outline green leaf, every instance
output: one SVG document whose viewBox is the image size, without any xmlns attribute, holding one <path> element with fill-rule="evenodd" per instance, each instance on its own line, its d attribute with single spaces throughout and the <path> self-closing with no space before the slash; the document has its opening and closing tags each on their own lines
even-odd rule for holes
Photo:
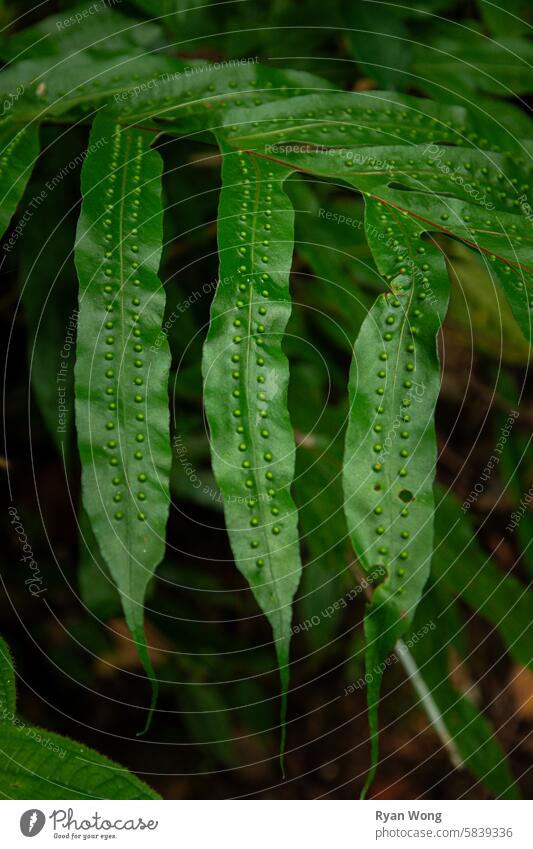
<svg viewBox="0 0 533 849">
<path fill-rule="evenodd" d="M 125 769 L 91 749 L 62 736 L 28 724 L 16 716 L 16 693 L 12 659 L 5 643 L 0 637 L 0 790 L 5 799 L 159 799 L 158 794 Z"/>
<path fill-rule="evenodd" d="M 465 134 L 468 117 L 467 111 L 461 106 L 448 106 L 396 93 L 371 91 L 366 93 L 334 92 L 301 95 L 290 100 L 290 112 L 283 101 L 268 103 L 253 110 L 236 108 L 227 113 L 225 123 L 228 143 L 236 147 L 263 150 L 267 144 L 288 145 L 298 141 L 304 144 L 327 146 L 327 153 L 323 157 L 324 150 L 312 150 L 311 154 L 325 162 L 335 147 L 345 148 L 352 145 L 384 145 L 388 144 L 411 145 L 425 143 L 452 142 L 456 144 L 468 144 Z M 271 156 L 278 158 L 283 148 L 269 151 Z"/>
<path fill-rule="evenodd" d="M 303 72 L 267 68 L 253 60 L 246 60 L 212 65 L 202 61 L 187 62 L 160 54 L 137 54 L 121 56 L 102 54 L 92 55 L 86 52 L 79 55 L 67 56 L 59 61 L 53 56 L 19 62 L 1 72 L 2 88 L 6 98 L 19 87 L 23 93 L 13 104 L 10 114 L 14 121 L 88 119 L 102 106 L 108 105 L 110 111 L 121 123 L 149 121 L 151 128 L 154 116 L 165 119 L 164 125 L 170 132 L 176 123 L 178 134 L 220 126 L 229 106 L 239 105 L 251 107 L 314 90 L 328 89 L 330 85 L 319 78 Z"/>
<path fill-rule="evenodd" d="M 19 720 L 15 723 L 4 723 L 0 725 L 1 785 L 4 796 L 10 799 L 140 799 L 159 799 L 158 795 L 145 784 L 120 766 L 91 749 L 74 742 L 69 739 L 34 726 L 27 725 Z"/>
<path fill-rule="evenodd" d="M 123 14 L 103 4 L 87 2 L 73 6 L 60 13 L 43 19 L 33 26 L 16 33 L 11 34 L 2 46 L 1 55 L 5 61 L 16 61 L 33 59 L 48 56 L 67 57 L 73 55 L 79 58 L 81 52 L 88 49 L 116 53 L 130 53 L 147 48 L 161 33 L 161 28 L 152 22 L 140 21 Z"/>
<path fill-rule="evenodd" d="M 509 36 L 529 35 L 532 21 L 531 8 L 526 0 L 505 0 L 505 4 L 498 0 L 478 0 L 479 10 L 484 21 L 493 35 L 497 37 L 501 34 Z"/>
<path fill-rule="evenodd" d="M 229 142 L 264 151 L 265 158 L 314 174 L 344 181 L 365 192 L 372 217 L 367 219 L 367 235 L 379 269 L 391 283 L 394 294 L 380 298 L 365 323 L 357 343 L 351 381 L 353 414 L 348 431 L 345 477 L 346 511 L 354 545 L 366 574 L 382 563 L 375 555 L 380 549 L 389 562 L 397 559 L 387 579 L 375 593 L 364 625 L 368 643 L 366 662 L 371 678 L 368 694 L 372 747 L 372 764 L 364 794 L 372 781 L 377 761 L 377 712 L 381 673 L 374 674 L 411 621 L 428 575 L 432 546 L 433 500 L 431 486 L 434 471 L 435 453 L 432 417 L 440 384 L 435 337 L 446 310 L 448 288 L 445 261 L 434 241 L 420 241 L 422 234 L 434 232 L 458 237 L 469 247 L 478 251 L 498 278 L 524 334 L 529 338 L 532 306 L 530 272 L 526 265 L 530 239 L 525 206 L 521 217 L 513 211 L 524 203 L 508 185 L 521 182 L 514 176 L 527 168 L 519 157 L 512 168 L 503 157 L 471 150 L 459 151 L 433 143 L 406 148 L 406 141 L 426 132 L 426 140 L 443 132 L 440 121 L 429 116 L 423 103 L 417 115 L 403 114 L 395 103 L 379 104 L 379 94 L 358 99 L 347 96 L 343 99 L 344 120 L 336 107 L 337 97 L 328 98 L 330 118 L 324 120 L 316 107 L 325 100 L 317 96 L 294 99 L 288 120 L 279 103 L 257 109 L 251 130 L 244 111 L 233 110 L 227 118 Z M 382 323 L 391 311 L 391 298 L 403 312 L 400 335 L 413 346 L 399 350 L 394 342 L 392 387 L 383 386 L 384 402 L 392 395 L 392 405 L 369 405 L 368 375 L 388 372 L 377 361 L 383 334 Z M 386 438 L 394 446 L 410 413 L 403 408 L 401 370 L 410 367 L 423 378 L 411 383 L 421 395 L 406 436 L 416 447 L 409 461 L 402 469 L 400 456 L 393 471 L 389 457 L 381 464 L 380 433 L 375 408 L 383 406 Z M 350 148 L 369 134 L 366 124 L 372 115 L 371 132 L 377 140 L 393 132 L 404 145 Z M 383 506 L 368 481 L 369 468 L 377 463 L 376 471 L 385 471 Z M 401 510 L 406 514 L 404 532 L 414 537 L 411 547 L 400 538 Z M 439 115 L 445 127 L 462 132 L 452 118 L 453 111 Z M 374 528 L 368 521 L 375 508 L 382 509 L 388 524 L 376 518 Z M 413 571 L 405 582 L 400 557 L 408 558 Z M 311 147 L 321 141 L 321 134 L 341 149 Z M 412 293 L 397 287 L 402 278 L 412 278 Z M 400 475 L 410 475 L 413 484 L 401 486 Z M 415 324 L 412 341 L 403 325 Z M 410 127 L 401 128 L 402 119 L 410 117 Z M 412 107 L 413 99 L 395 98 Z M 396 538 L 391 539 L 390 527 L 395 528 Z M 402 491 L 403 505 L 397 500 Z"/>
<path fill-rule="evenodd" d="M 432 585 L 424 592 L 424 597 L 418 608 L 412 632 L 423 636 L 413 641 L 410 650 L 418 667 L 418 672 L 438 709 L 443 724 L 465 767 L 498 798 L 518 799 L 520 794 L 509 767 L 505 753 L 498 740 L 493 726 L 487 718 L 476 706 L 469 691 L 462 693 L 458 691 L 451 681 L 450 671 L 455 664 L 449 654 L 450 644 L 457 624 L 455 616 L 450 614 L 451 608 L 449 599 L 440 588 Z M 428 627 L 431 622 L 435 627 Z"/>
<path fill-rule="evenodd" d="M 119 59 L 114 54 L 93 56 L 87 53 L 58 59 L 54 56 L 27 60 L 16 63 L 3 70 L 0 78 L 2 89 L 6 96 L 19 88 L 23 89 L 23 93 L 12 106 L 9 115 L 14 122 L 27 123 L 33 120 L 68 119 L 91 118 L 97 109 L 132 89 L 140 81 L 148 81 L 181 71 L 184 63 L 162 55 L 136 54 Z"/>
<path fill-rule="evenodd" d="M 347 526 L 361 567 L 368 576 L 380 566 L 388 575 L 375 591 L 364 622 L 367 642 L 366 665 L 372 681 L 367 688 L 372 749 L 372 768 L 364 791 L 369 787 L 376 769 L 378 732 L 377 717 L 382 663 L 409 626 L 429 573 L 433 539 L 433 481 L 436 459 L 433 414 L 441 380 L 435 339 L 447 307 L 448 284 L 444 257 L 430 240 L 421 240 L 425 227 L 397 211 L 367 197 L 366 233 L 379 270 L 388 282 L 390 291 L 379 296 L 364 322 L 355 345 L 349 384 L 350 409 L 343 474 Z M 386 235 L 393 231 L 396 243 Z"/>
<path fill-rule="evenodd" d="M 447 318 L 447 327 L 448 335 L 454 345 L 456 340 L 464 347 L 472 346 L 476 352 L 481 352 L 484 356 L 509 365 L 527 365 L 531 356 L 530 348 L 518 326 L 507 302 L 499 286 L 495 286 L 477 254 L 458 241 L 446 239 L 443 245 L 447 258 L 450 280 L 452 284 L 450 306 Z M 502 346 L 502 337 L 505 342 Z"/>
<path fill-rule="evenodd" d="M 296 511 L 290 491 L 294 470 L 295 447 L 287 407 L 288 364 L 280 343 L 290 312 L 289 277 L 293 248 L 293 210 L 282 186 L 288 169 L 222 147 L 224 158 L 219 215 L 220 280 L 212 306 L 210 328 L 204 349 L 203 364 L 205 407 L 210 430 L 213 471 L 224 498 L 226 524 L 237 567 L 247 579 L 259 605 L 272 626 L 280 673 L 283 699 L 282 720 L 283 724 L 289 676 L 289 652 L 292 602 L 301 574 Z"/>
<path fill-rule="evenodd" d="M 38 126 L 34 124 L 20 128 L 10 123 L 0 124 L 0 235 L 4 234 L 21 198 L 39 152 L 39 145 Z M 4 246 L 4 251 L 10 252 L 16 243 L 19 236 L 18 232 L 14 232 Z M 16 227 L 23 233 L 26 223 L 22 218 Z M 30 220 L 32 214 L 31 210 L 27 210 L 26 215 Z"/>
<path fill-rule="evenodd" d="M 15 677 L 13 663 L 9 649 L 4 640 L 0 637 L 0 723 L 6 720 L 6 713 L 13 713 L 16 708 L 16 690 Z"/>
<path fill-rule="evenodd" d="M 533 269 L 530 263 L 532 236 L 525 206 L 522 216 L 501 211 L 488 211 L 482 207 L 450 197 L 442 198 L 417 192 L 400 192 L 389 189 L 381 189 L 375 194 L 391 208 L 407 211 L 411 220 L 424 223 L 427 230 L 457 237 L 469 247 L 479 252 L 489 275 L 499 283 L 525 339 L 531 344 L 533 337 Z"/>
<path fill-rule="evenodd" d="M 408 30 L 401 18 L 401 12 L 397 13 L 393 4 L 389 5 L 384 16 L 376 16 L 376 9 L 365 3 L 349 4 L 346 19 L 349 26 L 346 30 L 353 55 L 364 72 L 381 87 L 387 90 L 401 88 L 405 80 L 409 81 L 409 76 L 403 76 L 410 64 L 412 52 Z"/>
<path fill-rule="evenodd" d="M 143 628 L 145 589 L 164 552 L 169 499 L 168 484 L 171 463 L 169 435 L 168 378 L 170 359 L 166 338 L 160 338 L 165 296 L 157 274 L 162 244 L 161 161 L 159 154 L 149 149 L 154 135 L 134 129 L 124 130 L 102 114 L 95 121 L 82 174 L 83 205 L 77 232 L 76 263 L 80 284 L 76 371 L 76 420 L 82 469 L 83 502 L 103 556 L 120 593 L 126 621 L 155 691 L 155 680 L 148 655 Z"/>
<path fill-rule="evenodd" d="M 520 197 L 513 185 L 527 179 L 528 170 L 522 157 L 512 169 L 506 158 L 484 152 L 455 150 L 432 144 L 407 149 L 402 147 L 385 147 L 319 151 L 306 150 L 290 144 L 286 155 L 279 144 L 275 149 L 276 159 L 289 167 L 345 181 L 386 204 L 389 209 L 408 214 L 412 222 L 420 222 L 426 231 L 458 238 L 471 249 L 477 251 L 485 264 L 489 277 L 498 281 L 525 339 L 531 344 L 533 325 L 533 269 L 530 262 L 532 208 L 527 197 L 528 183 L 520 185 Z M 262 136 L 258 146 L 267 148 Z"/>
<path fill-rule="evenodd" d="M 105 620 L 121 614 L 121 600 L 106 563 L 102 556 L 88 517 L 86 512 L 82 507 L 78 520 L 79 526 L 78 583 L 81 600 L 94 615 L 100 620 Z"/>
<path fill-rule="evenodd" d="M 436 492 L 438 501 L 435 517 L 435 550 L 432 572 L 449 590 L 463 599 L 470 607 L 497 629 L 511 656 L 521 665 L 532 668 L 531 647 L 529 638 L 532 602 L 532 592 L 513 574 L 502 572 L 492 560 L 486 556 L 478 543 L 468 518 L 455 498 L 440 489 Z"/>
<path fill-rule="evenodd" d="M 432 543 L 433 498 L 431 488 L 435 459 L 432 416 L 440 384 L 435 337 L 445 312 L 447 301 L 447 279 L 445 261 L 435 243 L 419 241 L 425 231 L 458 235 L 469 246 L 489 255 L 524 334 L 530 323 L 527 289 L 520 277 L 529 237 L 519 216 L 504 212 L 486 212 L 488 192 L 499 189 L 491 208 L 515 209 L 517 196 L 502 187 L 508 168 L 504 159 L 468 150 L 463 154 L 447 147 L 443 169 L 439 165 L 442 149 L 435 145 L 417 148 L 387 147 L 354 150 L 295 149 L 294 140 L 313 143 L 325 128 L 335 143 L 337 130 L 349 144 L 360 134 L 360 124 L 339 126 L 333 109 L 332 127 L 314 122 L 315 114 L 311 108 L 299 121 L 292 110 L 290 120 L 283 119 L 278 103 L 256 112 L 253 135 L 246 135 L 235 122 L 228 130 L 231 142 L 253 146 L 290 167 L 345 181 L 365 191 L 371 217 L 367 219 L 367 236 L 380 270 L 390 282 L 394 294 L 380 298 L 367 319 L 356 345 L 350 395 L 354 412 L 348 431 L 345 471 L 346 512 L 354 546 L 366 573 L 392 561 L 388 579 L 376 591 L 365 622 L 367 645 L 366 665 L 372 677 L 368 693 L 373 758 L 365 793 L 372 780 L 377 760 L 377 712 L 381 675 L 375 673 L 411 621 L 428 575 Z M 401 350 L 391 338 L 394 359 L 392 385 L 370 389 L 365 384 L 368 374 L 387 375 L 387 369 L 378 367 L 377 353 L 383 345 L 383 322 L 389 315 L 391 298 L 403 312 L 399 336 L 412 347 Z M 392 447 L 405 426 L 401 422 L 411 414 L 401 405 L 412 401 L 408 394 L 402 400 L 402 386 L 408 367 L 414 370 L 407 380 L 421 397 L 405 432 L 407 441 L 414 437 L 415 451 L 396 445 L 393 450 L 411 455 L 403 468 L 399 455 L 393 470 L 389 456 L 382 461 L 381 429 L 372 434 L 373 428 L 385 428 L 386 439 Z M 372 491 L 368 475 L 371 466 L 385 475 L 383 505 L 380 491 Z M 376 116 L 372 132 L 379 132 L 379 120 L 399 120 L 393 109 L 379 110 L 374 100 Z M 385 404 L 369 405 L 371 391 L 382 391 Z M 382 510 L 386 523 L 377 518 L 375 528 L 367 521 L 375 509 Z M 413 572 L 404 583 L 403 557 L 410 560 Z M 405 519 L 404 533 L 414 537 L 412 546 L 400 537 L 401 518 Z M 472 186 L 481 189 L 479 205 L 471 204 Z M 412 279 L 412 293 L 397 286 L 402 278 Z M 407 333 L 411 310 L 416 320 L 412 340 Z M 401 486 L 401 475 L 409 476 L 414 484 Z M 515 246 L 508 233 L 524 235 Z M 515 265 L 506 260 L 505 253 L 515 253 Z M 384 410 L 382 423 L 375 412 L 375 406 Z M 236 111 L 228 116 L 228 124 L 236 121 Z M 428 132 L 441 132 L 429 121 Z M 396 189 L 399 181 L 411 191 Z M 445 197 L 444 193 L 458 195 L 461 200 Z M 308 105 L 317 98 L 300 98 Z M 431 194 L 412 191 L 422 187 Z M 496 242 L 501 221 L 502 238 Z M 517 251 L 521 255 L 515 272 Z M 281 142 L 287 142 L 287 155 Z"/>
<path fill-rule="evenodd" d="M 218 65 L 198 63 L 191 67 L 181 64 L 172 74 L 153 85 L 132 86 L 130 92 L 110 103 L 110 108 L 122 123 L 145 120 L 155 118 L 159 119 L 159 126 L 167 132 L 181 135 L 211 128 L 217 131 L 223 123 L 229 108 L 236 104 L 249 110 L 277 101 L 286 101 L 309 90 L 323 90 L 329 87 L 328 83 L 317 77 L 307 73 L 266 67 L 254 61 L 242 60 L 242 62 L 229 62 Z"/>
<path fill-rule="evenodd" d="M 432 39 L 430 44 L 417 43 L 411 69 L 419 87 L 437 99 L 467 101 L 478 91 L 490 93 L 494 97 L 509 97 L 514 94 L 523 95 L 530 93 L 533 85 L 533 46 L 528 39 L 516 37 L 504 37 L 496 41 L 470 29 L 461 31 L 456 24 L 451 24 L 440 37 Z"/>
</svg>

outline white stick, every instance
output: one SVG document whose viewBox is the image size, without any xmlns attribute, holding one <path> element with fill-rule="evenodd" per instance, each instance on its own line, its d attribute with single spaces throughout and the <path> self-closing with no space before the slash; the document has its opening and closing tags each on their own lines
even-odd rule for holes
<svg viewBox="0 0 533 849">
<path fill-rule="evenodd" d="M 397 640 L 395 650 L 420 701 L 435 731 L 448 751 L 452 763 L 455 768 L 464 768 L 464 763 L 448 731 L 441 713 L 431 693 L 424 680 L 412 655 L 403 640 Z"/>
</svg>

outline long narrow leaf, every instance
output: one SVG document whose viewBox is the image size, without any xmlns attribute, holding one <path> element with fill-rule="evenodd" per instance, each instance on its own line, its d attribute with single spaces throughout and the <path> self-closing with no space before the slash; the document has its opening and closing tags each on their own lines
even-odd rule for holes
<svg viewBox="0 0 533 849">
<path fill-rule="evenodd" d="M 362 569 L 369 575 L 378 566 L 386 570 L 387 577 L 375 590 L 365 618 L 366 664 L 369 676 L 368 699 L 372 754 L 371 771 L 364 791 L 370 786 L 377 764 L 378 725 L 377 716 L 383 662 L 410 625 L 429 572 L 433 540 L 433 481 L 436 459 L 433 413 L 441 381 L 435 339 L 447 307 L 448 285 L 445 261 L 438 247 L 421 239 L 422 227 L 381 204 L 367 198 L 366 231 L 378 268 L 389 283 L 390 292 L 377 298 L 362 327 L 355 345 L 349 384 L 350 408 L 343 475 L 348 529 Z M 394 230 L 397 244 L 393 247 L 384 237 L 388 227 Z"/>
<path fill-rule="evenodd" d="M 293 210 L 282 185 L 288 170 L 240 153 L 224 151 L 223 180 L 219 211 L 220 279 L 211 313 L 211 322 L 203 357 L 205 404 L 211 435 L 212 462 L 217 482 L 224 497 L 226 523 L 237 566 L 248 581 L 258 603 L 272 625 L 281 679 L 284 715 L 289 676 L 289 651 L 292 602 L 301 574 L 296 511 L 290 491 L 294 470 L 295 447 L 287 407 L 288 363 L 281 346 L 282 335 L 290 314 L 289 277 L 293 247 Z"/>
<path fill-rule="evenodd" d="M 169 502 L 168 483 L 170 472 L 168 389 L 169 354 L 167 344 L 159 339 L 164 307 L 164 293 L 157 275 L 162 245 L 161 160 L 158 153 L 149 149 L 153 135 L 133 129 L 124 130 L 103 115 L 95 121 L 82 174 L 83 205 L 77 232 L 76 263 L 80 285 L 76 373 L 76 419 L 82 468 L 83 501 L 104 558 L 117 585 L 128 626 L 155 691 L 155 681 L 146 646 L 143 623 L 146 586 L 163 555 Z"/>
</svg>

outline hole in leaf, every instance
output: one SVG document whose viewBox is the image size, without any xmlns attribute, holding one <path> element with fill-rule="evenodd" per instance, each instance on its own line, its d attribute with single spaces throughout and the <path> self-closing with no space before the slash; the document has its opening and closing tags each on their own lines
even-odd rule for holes
<svg viewBox="0 0 533 849">
<path fill-rule="evenodd" d="M 412 492 L 406 489 L 404 489 L 400 491 L 399 496 L 400 500 L 405 503 L 408 503 L 414 500 L 414 497 Z"/>
</svg>

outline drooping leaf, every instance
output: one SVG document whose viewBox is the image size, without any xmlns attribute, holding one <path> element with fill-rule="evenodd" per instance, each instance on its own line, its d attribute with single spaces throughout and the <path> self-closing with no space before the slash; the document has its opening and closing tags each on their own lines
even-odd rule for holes
<svg viewBox="0 0 533 849">
<path fill-rule="evenodd" d="M 257 601 L 272 626 L 282 685 L 283 702 L 282 723 L 289 678 L 289 653 L 292 601 L 300 579 L 301 568 L 297 528 L 297 513 L 290 491 L 294 468 L 294 442 L 287 407 L 288 364 L 280 343 L 290 313 L 289 278 L 293 247 L 293 210 L 282 185 L 288 170 L 224 148 L 223 181 L 219 210 L 220 279 L 212 306 L 210 327 L 203 355 L 204 396 L 211 437 L 212 466 L 224 500 L 226 524 L 237 566 L 249 583 Z"/>
<path fill-rule="evenodd" d="M 169 504 L 168 483 L 170 472 L 169 415 L 167 385 L 170 360 L 166 337 L 160 338 L 164 306 L 164 291 L 157 275 L 162 243 L 161 160 L 158 153 L 149 149 L 153 135 L 134 129 L 124 130 L 102 114 L 95 121 L 82 174 L 83 205 L 77 231 L 76 263 L 80 284 L 76 372 L 76 420 L 82 469 L 83 502 L 103 556 L 120 593 L 126 621 L 148 675 L 156 686 L 144 637 L 143 604 L 147 585 L 164 552 L 166 524 Z"/>
<path fill-rule="evenodd" d="M 361 567 L 368 576 L 379 567 L 387 571 L 387 577 L 375 590 L 365 618 L 366 666 L 371 679 L 367 690 L 372 749 L 372 766 L 365 790 L 370 785 L 377 764 L 377 711 L 383 662 L 411 623 L 429 571 L 433 540 L 433 483 L 436 455 L 433 415 L 440 384 L 436 335 L 446 312 L 448 284 L 444 257 L 431 241 L 422 239 L 424 226 L 368 197 L 366 209 L 366 231 L 378 268 L 389 284 L 390 292 L 379 297 L 365 320 L 355 344 L 349 386 L 350 407 L 343 475 L 348 530 Z M 396 245 L 386 234 L 393 231 Z"/>
<path fill-rule="evenodd" d="M 508 159 L 492 153 L 455 150 L 431 143 L 411 149 L 383 147 L 319 151 L 292 144 L 284 152 L 283 145 L 275 146 L 274 157 L 289 167 L 347 182 L 401 213 L 407 213 L 414 222 L 420 222 L 426 231 L 457 238 L 480 255 L 490 277 L 497 281 L 526 340 L 531 344 L 533 328 L 533 269 L 530 262 L 530 246 L 533 242 L 530 220 L 532 215 L 527 181 L 530 171 L 523 157 L 512 167 Z M 272 152 L 265 139 L 275 138 L 282 130 L 274 132 L 266 119 L 265 133 L 257 132 L 256 146 Z M 228 137 L 242 143 L 246 136 L 235 134 L 233 126 L 228 132 Z"/>
<path fill-rule="evenodd" d="M 5 123 L 0 126 L 0 235 L 4 234 L 21 198 L 39 152 L 39 144 L 38 127 L 35 123 L 20 128 L 12 123 Z M 4 246 L 4 251 L 10 252 L 32 216 L 32 209 L 27 209 Z"/>
<path fill-rule="evenodd" d="M 516 247 L 525 259 L 529 237 L 523 220 L 513 212 L 520 203 L 512 182 L 513 170 L 504 158 L 476 151 L 441 148 L 434 143 L 407 148 L 405 143 L 423 128 L 427 141 L 443 131 L 438 122 L 420 115 L 401 131 L 400 113 L 396 104 L 379 105 L 379 96 L 364 99 L 374 107 L 371 133 L 385 137 L 387 119 L 392 123 L 403 147 L 313 148 L 324 131 L 335 145 L 362 143 L 363 128 L 356 118 L 358 101 L 345 97 L 346 125 L 332 107 L 328 111 L 329 119 L 316 120 L 319 114 L 308 107 L 320 103 L 319 96 L 299 98 L 288 120 L 277 103 L 258 109 L 251 129 L 243 111 L 234 110 L 228 117 L 228 141 L 255 149 L 267 160 L 349 183 L 366 193 L 368 208 L 381 211 L 367 222 L 367 236 L 379 268 L 390 282 L 403 275 L 412 279 L 413 294 L 395 292 L 381 301 L 372 310 L 356 347 L 354 366 L 360 376 L 361 396 L 368 395 L 368 375 L 372 373 L 370 359 L 382 343 L 378 328 L 391 299 L 407 313 L 406 302 L 417 320 L 407 346 L 395 359 L 394 374 L 407 367 L 425 374 L 422 381 L 416 383 L 407 377 L 405 387 L 414 386 L 420 405 L 415 429 L 419 429 L 412 463 L 402 467 L 400 457 L 391 477 L 401 485 L 401 476 L 412 475 L 413 487 L 397 486 L 392 498 L 388 479 L 384 489 L 398 514 L 393 523 L 398 534 L 391 553 L 386 524 L 377 519 L 374 541 L 368 518 L 383 505 L 371 503 L 375 493 L 360 490 L 368 482 L 363 469 L 351 479 L 350 468 L 359 467 L 350 452 L 358 459 L 366 447 L 368 459 L 374 454 L 376 471 L 390 468 L 390 460 L 382 463 L 381 430 L 377 430 L 371 441 L 372 427 L 382 428 L 382 423 L 363 417 L 360 429 L 349 430 L 345 476 L 347 501 L 357 494 L 358 504 L 346 508 L 355 548 L 367 574 L 377 564 L 374 547 L 389 559 L 414 556 L 410 578 L 404 582 L 405 564 L 391 567 L 388 579 L 376 592 L 366 620 L 367 668 L 372 678 L 368 691 L 372 744 L 372 766 L 365 791 L 373 778 L 377 755 L 377 713 L 382 663 L 414 615 L 429 569 L 432 546 L 433 503 L 431 489 L 435 458 L 432 416 L 439 385 L 435 335 L 447 308 L 447 268 L 436 242 L 419 240 L 424 232 L 452 234 L 490 259 L 525 335 L 530 324 L 527 286 L 520 279 L 524 272 L 519 260 L 517 269 L 499 252 L 516 253 L 510 233 L 517 235 Z M 402 408 L 403 399 L 409 405 L 411 397 L 399 398 L 404 380 L 393 380 L 393 408 L 378 404 L 390 421 L 385 436 L 392 444 L 400 442 L 398 434 L 410 438 L 410 412 Z M 406 520 L 411 510 L 413 528 L 403 528 L 405 539 L 401 538 L 400 516 Z M 496 230 L 503 219 L 501 241 L 496 245 Z M 376 375 L 387 375 L 387 368 L 375 368 Z M 415 546 L 408 546 L 406 540 L 415 533 Z M 443 124 L 453 126 L 450 116 Z M 376 544 L 383 533 L 384 544 Z M 406 444 L 401 450 L 408 456 Z"/>
</svg>

